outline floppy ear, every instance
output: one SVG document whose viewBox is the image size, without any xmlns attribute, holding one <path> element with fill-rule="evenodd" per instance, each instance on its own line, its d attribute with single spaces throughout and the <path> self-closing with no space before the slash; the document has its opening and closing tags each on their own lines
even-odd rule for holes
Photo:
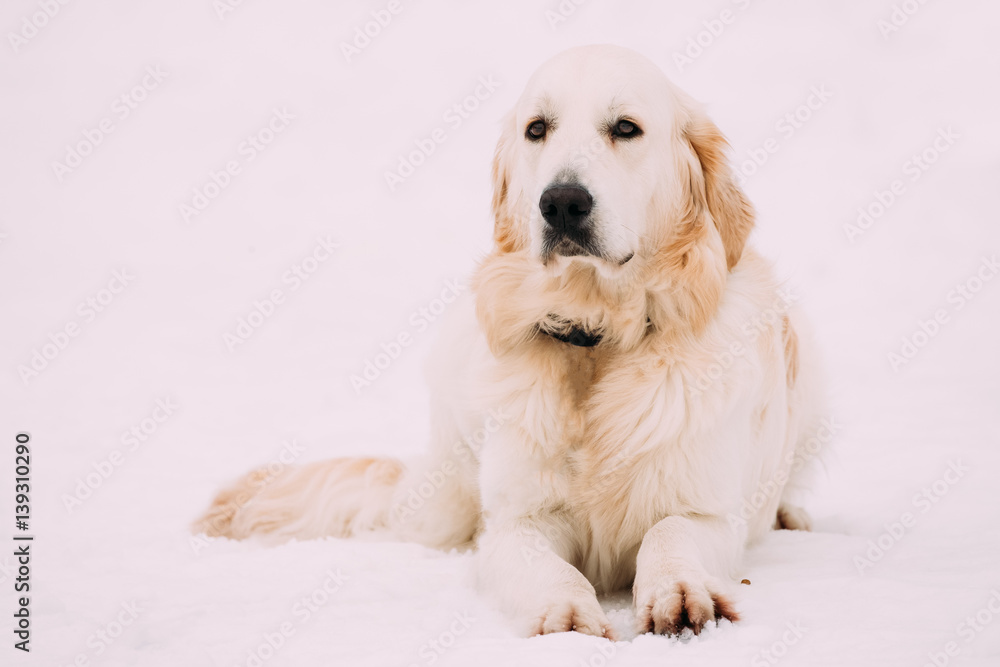
<svg viewBox="0 0 1000 667">
<path fill-rule="evenodd" d="M 753 227 L 755 214 L 751 204 L 735 181 L 725 152 L 728 147 L 728 142 L 715 125 L 706 118 L 697 116 L 686 125 L 685 134 L 700 163 L 703 176 L 705 202 L 723 242 L 729 270 L 736 265 L 742 254 L 745 243 Z"/>
<path fill-rule="evenodd" d="M 492 179 L 493 191 L 491 207 L 494 219 L 494 239 L 500 251 L 507 253 L 517 251 L 526 245 L 525 232 L 516 211 L 517 202 L 512 200 L 510 189 L 513 145 L 516 140 L 515 118 L 512 111 L 503 121 L 503 128 L 495 150 L 492 169 Z"/>
</svg>

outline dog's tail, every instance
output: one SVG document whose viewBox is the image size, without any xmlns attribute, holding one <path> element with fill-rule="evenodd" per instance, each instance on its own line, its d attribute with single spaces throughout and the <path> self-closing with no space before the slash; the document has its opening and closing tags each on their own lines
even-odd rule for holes
<svg viewBox="0 0 1000 667">
<path fill-rule="evenodd" d="M 283 466 L 273 471 L 265 467 L 252 471 L 218 494 L 206 513 L 191 526 L 195 533 L 238 539 L 259 536 L 270 542 L 327 537 L 379 536 L 398 540 L 418 542 L 436 548 L 461 548 L 471 544 L 479 527 L 480 511 L 472 474 L 457 474 L 458 465 L 451 461 L 424 460 L 409 468 L 394 458 L 339 458 L 295 466 Z"/>
<path fill-rule="evenodd" d="M 339 458 L 294 466 L 284 466 L 276 472 L 263 467 L 247 474 L 218 494 L 207 511 L 193 526 L 195 533 L 239 539 L 258 535 L 272 541 L 315 538 L 327 536 L 346 537 L 388 530 L 390 526 L 393 498 L 406 467 L 399 460 L 380 458 Z"/>
</svg>

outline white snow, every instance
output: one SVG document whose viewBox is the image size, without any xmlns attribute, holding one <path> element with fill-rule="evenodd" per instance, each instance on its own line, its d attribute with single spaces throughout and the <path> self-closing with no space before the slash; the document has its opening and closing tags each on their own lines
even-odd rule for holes
<svg viewBox="0 0 1000 667">
<path fill-rule="evenodd" d="M 0 330 L 0 526 L 0 665 L 477 665 L 1000 665 L 1000 578 L 1000 354 L 1000 282 L 986 263 L 1000 251 L 997 4 L 989 2 L 637 2 L 412 2 L 232 1 L 220 20 L 214 0 L 159 3 L 9 0 L 0 11 L 0 135 L 0 294 L 4 323 Z M 836 437 L 824 448 L 825 470 L 808 505 L 815 533 L 775 532 L 747 555 L 738 592 L 743 621 L 712 628 L 696 638 L 633 637 L 628 593 L 604 601 L 625 641 L 614 644 L 573 633 L 522 640 L 465 580 L 470 556 L 393 543 L 325 540 L 267 548 L 252 543 L 192 542 L 186 529 L 223 482 L 301 446 L 300 461 L 353 454 L 411 456 L 423 449 L 428 419 L 420 366 L 437 326 L 422 314 L 453 279 L 463 279 L 490 245 L 488 167 L 501 118 L 536 65 L 565 47 L 610 41 L 643 51 L 710 109 L 742 164 L 754 155 L 763 163 L 745 182 L 760 214 L 755 244 L 778 263 L 814 321 L 828 360 Z M 31 433 L 31 655 L 14 649 L 14 436 Z M 284 299 L 248 340 L 230 351 L 223 337 L 277 288 Z M 413 338 L 374 382 L 357 393 L 349 380 L 403 332 Z M 375 11 L 392 19 L 349 64 L 339 48 Z M 435 136 L 445 140 L 392 192 L 383 174 Z M 229 164 L 228 186 L 187 224 L 179 209 Z M 113 127 L 60 182 L 52 165 L 101 127 Z M 299 287 L 286 273 L 314 252 L 320 238 L 340 245 Z M 843 229 L 893 187 L 895 201 L 852 243 Z M 158 399 L 178 406 L 142 441 L 121 436 L 153 415 Z M 896 370 L 888 359 L 906 337 L 924 345 Z M 701 31 L 704 52 L 679 71 L 675 59 Z M 20 377 L 36 350 L 54 356 L 36 377 Z M 478 89 L 482 99 L 466 119 L 448 111 Z M 64 504 L 88 478 L 100 485 L 70 511 Z M 267 128 L 274 140 L 260 150 L 240 144 Z M 781 120 L 811 99 L 800 127 Z M 900 28 L 884 37 L 877 24 L 895 13 Z M 908 160 L 926 150 L 935 161 L 922 171 Z M 99 314 L 85 302 L 112 297 Z M 935 336 L 918 333 L 938 314 Z M 980 288 L 969 301 L 953 289 Z"/>
</svg>

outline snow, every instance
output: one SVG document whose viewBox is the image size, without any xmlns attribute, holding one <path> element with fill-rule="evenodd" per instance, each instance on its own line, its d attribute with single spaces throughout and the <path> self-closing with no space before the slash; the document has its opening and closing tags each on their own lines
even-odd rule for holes
<svg viewBox="0 0 1000 667">
<path fill-rule="evenodd" d="M 220 18 L 212 0 L 165 3 L 10 1 L 1 10 L 0 292 L 6 324 L 1 328 L 0 507 L 6 541 L 13 537 L 14 434 L 31 434 L 31 656 L 13 649 L 14 547 L 1 548 L 2 665 L 604 665 L 683 664 L 716 665 L 993 665 L 1000 657 L 1000 451 L 999 282 L 988 262 L 1000 249 L 996 181 L 1000 177 L 996 29 L 1000 8 L 989 2 L 598 2 L 416 3 L 237 2 Z M 489 163 L 501 118 L 536 65 L 565 47 L 610 41 L 643 51 L 707 106 L 743 163 L 766 152 L 762 167 L 747 167 L 746 189 L 760 211 L 755 243 L 787 276 L 814 322 L 829 364 L 835 438 L 824 447 L 824 471 L 809 502 L 815 533 L 774 532 L 747 555 L 737 596 L 743 621 L 711 628 L 698 637 L 634 636 L 628 594 L 603 601 L 625 641 L 613 644 L 574 633 L 524 639 L 468 586 L 469 556 L 396 543 L 328 540 L 266 548 L 255 543 L 193 542 L 186 529 L 224 481 L 286 452 L 302 461 L 353 454 L 411 456 L 422 450 L 428 421 L 421 367 L 437 323 L 421 313 L 489 249 Z M 231 351 L 223 337 L 276 289 L 281 301 L 250 338 Z M 371 385 L 357 393 L 349 380 L 403 332 L 412 338 Z M 373 13 L 392 19 L 349 63 L 340 49 Z M 436 136 L 434 152 L 391 192 L 383 174 Z M 99 144 L 60 180 L 52 164 L 103 126 Z M 187 223 L 179 209 L 212 179 L 228 185 Z M 52 338 L 65 344 L 35 378 L 19 373 Z M 851 241 L 844 229 L 879 198 L 891 204 Z M 702 32 L 703 52 L 681 69 L 674 59 Z M 89 475 L 100 484 L 72 510 L 64 505 Z M 482 99 L 466 119 L 448 111 L 478 89 Z M 923 344 L 912 358 L 892 366 L 905 337 Z M 910 158 L 925 151 L 935 161 L 922 171 Z M 242 142 L 257 134 L 274 141 L 258 149 Z M 878 23 L 896 18 L 899 29 L 882 36 Z M 304 280 L 287 273 L 302 265 L 316 269 Z M 145 424 L 143 441 L 122 435 Z M 33 34 L 14 48 L 9 34 Z"/>
</svg>

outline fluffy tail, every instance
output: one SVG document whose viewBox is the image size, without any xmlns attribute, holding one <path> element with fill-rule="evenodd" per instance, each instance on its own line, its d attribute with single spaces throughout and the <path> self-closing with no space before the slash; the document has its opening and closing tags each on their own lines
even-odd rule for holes
<svg viewBox="0 0 1000 667">
<path fill-rule="evenodd" d="M 257 535 L 273 541 L 284 541 L 292 538 L 309 539 L 328 536 L 347 537 L 388 529 L 390 525 L 393 499 L 405 469 L 402 463 L 394 459 L 358 458 L 341 458 L 288 467 L 275 472 L 262 468 L 252 471 L 218 494 L 209 509 L 193 526 L 195 533 L 239 539 Z"/>
<path fill-rule="evenodd" d="M 376 534 L 444 549 L 468 546 L 474 539 L 480 523 L 480 507 L 474 472 L 451 461 L 424 460 L 409 471 L 398 459 L 340 458 L 295 466 L 287 466 L 274 471 L 263 468 L 252 471 L 218 494 L 206 513 L 192 527 L 196 533 L 240 539 L 256 535 L 273 542 L 324 537 L 347 537 Z"/>
</svg>

